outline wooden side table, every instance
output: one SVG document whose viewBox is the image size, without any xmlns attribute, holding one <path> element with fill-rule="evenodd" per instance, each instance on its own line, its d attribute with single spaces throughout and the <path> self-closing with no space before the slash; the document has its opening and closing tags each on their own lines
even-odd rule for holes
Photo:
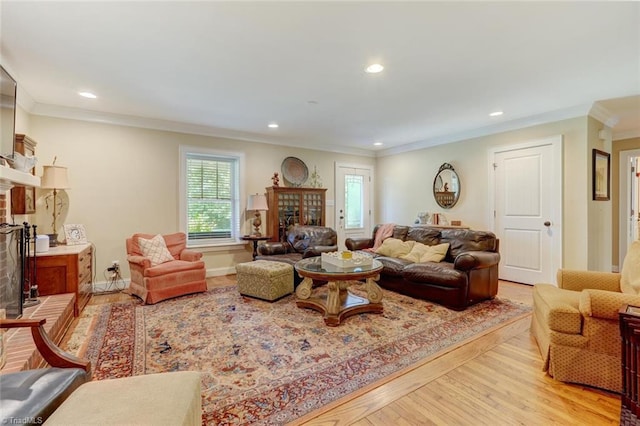
<svg viewBox="0 0 640 426">
<path fill-rule="evenodd" d="M 621 352 L 622 358 L 621 362 L 622 374 L 621 416 L 620 425 L 636 425 L 640 416 L 640 307 L 628 305 L 623 307 L 619 312 L 620 329 L 622 344 Z"/>
<path fill-rule="evenodd" d="M 252 241 L 253 243 L 253 259 L 254 261 L 257 256 L 257 246 L 259 241 L 266 241 L 271 239 L 273 237 L 269 236 L 262 236 L 246 235 L 240 238 L 245 241 Z"/>
</svg>

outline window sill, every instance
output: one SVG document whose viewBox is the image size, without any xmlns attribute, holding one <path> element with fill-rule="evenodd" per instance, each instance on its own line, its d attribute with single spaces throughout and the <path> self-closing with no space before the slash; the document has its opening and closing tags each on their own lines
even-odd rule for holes
<svg viewBox="0 0 640 426">
<path fill-rule="evenodd" d="M 244 241 L 237 241 L 239 242 L 234 242 L 218 244 L 194 245 L 187 245 L 187 249 L 195 250 L 203 253 L 212 252 L 230 251 L 237 250 L 245 250 L 246 242 Z"/>
</svg>

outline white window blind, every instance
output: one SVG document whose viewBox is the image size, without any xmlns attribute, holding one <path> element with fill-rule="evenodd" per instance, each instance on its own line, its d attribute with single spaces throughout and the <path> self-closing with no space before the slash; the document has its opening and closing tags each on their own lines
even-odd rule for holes
<svg viewBox="0 0 640 426">
<path fill-rule="evenodd" d="M 186 209 L 186 230 L 189 242 L 194 245 L 218 244 L 235 241 L 239 234 L 238 179 L 239 159 L 232 157 L 187 152 L 185 157 Z"/>
</svg>

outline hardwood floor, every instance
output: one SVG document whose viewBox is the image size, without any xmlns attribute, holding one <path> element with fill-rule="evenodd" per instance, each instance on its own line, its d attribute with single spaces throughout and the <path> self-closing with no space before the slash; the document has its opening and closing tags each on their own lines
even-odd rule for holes
<svg viewBox="0 0 640 426">
<path fill-rule="evenodd" d="M 352 399 L 331 404 L 320 411 L 305 416 L 292 424 L 317 425 L 356 425 L 360 426 L 383 425 L 573 425 L 619 425 L 620 397 L 616 394 L 583 386 L 557 382 L 541 371 L 542 361 L 535 341 L 529 334 L 530 316 L 489 333 L 446 354 L 438 356 L 386 383 L 366 389 Z M 532 304 L 532 286 L 501 281 L 498 296 L 524 303 Z M 94 295 L 89 304 L 109 303 L 129 299 L 128 295 L 117 293 L 106 295 Z M 235 275 L 208 279 L 209 287 L 223 286 L 235 284 Z"/>
</svg>

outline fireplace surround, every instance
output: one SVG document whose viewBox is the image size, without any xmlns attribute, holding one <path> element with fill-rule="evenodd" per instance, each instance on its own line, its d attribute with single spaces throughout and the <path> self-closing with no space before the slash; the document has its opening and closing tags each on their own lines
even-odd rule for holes
<svg viewBox="0 0 640 426">
<path fill-rule="evenodd" d="M 2 224 L 0 227 L 0 310 L 4 309 L 6 318 L 11 319 L 21 318 L 23 311 L 23 293 L 24 279 L 23 275 L 24 267 L 24 248 L 23 227 L 19 225 Z"/>
</svg>

